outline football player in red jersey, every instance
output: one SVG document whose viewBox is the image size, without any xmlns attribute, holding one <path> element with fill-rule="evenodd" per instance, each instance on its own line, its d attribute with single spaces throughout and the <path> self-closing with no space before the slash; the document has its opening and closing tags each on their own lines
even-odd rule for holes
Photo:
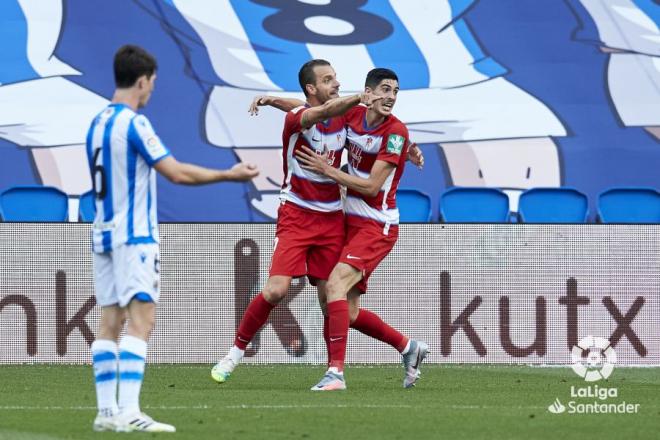
<svg viewBox="0 0 660 440">
<path fill-rule="evenodd" d="M 299 162 L 304 169 L 329 178 L 347 188 L 347 195 L 344 208 L 347 228 L 346 239 L 339 262 L 331 272 L 327 285 L 328 341 L 330 358 L 328 370 L 322 379 L 312 390 L 333 390 L 346 388 L 343 372 L 348 330 L 349 326 L 367 328 L 364 332 L 392 345 L 402 353 L 405 368 L 404 387 L 412 387 L 418 377 L 419 365 L 428 353 L 428 344 L 409 339 L 385 323 L 376 315 L 359 307 L 359 295 L 366 292 L 368 279 L 380 262 L 389 254 L 398 237 L 399 214 L 396 204 L 396 192 L 404 167 L 410 143 L 407 127 L 391 113 L 399 91 L 398 76 L 389 69 L 377 68 L 369 71 L 365 84 L 365 93 L 382 97 L 371 108 L 357 107 L 347 114 L 348 173 L 328 165 L 324 155 L 320 156 L 308 149 L 303 148 L 297 153 Z"/>
<path fill-rule="evenodd" d="M 421 169 L 425 161 L 420 149 L 409 141 L 406 127 L 391 114 L 398 90 L 398 77 L 389 69 L 374 69 L 368 74 L 365 86 L 365 93 L 383 97 L 371 107 L 354 107 L 345 114 L 349 148 L 348 175 L 335 167 L 336 173 L 327 169 L 327 156 L 301 148 L 297 154 L 303 168 L 338 182 L 348 188 L 344 209 L 346 213 L 347 239 L 339 263 L 332 272 L 329 282 L 334 294 L 322 307 L 324 311 L 324 338 L 328 346 L 329 368 L 325 376 L 312 390 L 334 390 L 345 389 L 343 371 L 348 321 L 350 327 L 393 346 L 402 354 L 405 371 L 403 386 L 407 388 L 413 386 L 418 377 L 420 363 L 428 353 L 428 344 L 410 339 L 387 324 L 376 314 L 360 307 L 359 298 L 366 291 L 368 278 L 379 263 L 391 250 L 398 236 L 398 212 L 396 208 L 395 195 L 406 158 Z M 271 96 L 257 96 L 250 107 L 250 113 L 258 113 L 258 106 L 269 105 L 285 110 L 300 105 L 299 101 Z"/>
<path fill-rule="evenodd" d="M 240 322 L 234 343 L 225 357 L 212 368 L 211 376 L 219 383 L 225 382 L 243 357 L 246 348 L 256 333 L 266 322 L 272 309 L 286 296 L 293 278 L 307 275 L 311 283 L 319 288 L 319 297 L 325 297 L 326 280 L 339 258 L 344 241 L 344 221 L 339 186 L 335 181 L 301 167 L 295 153 L 300 150 L 324 152 L 324 159 L 329 166 L 338 168 L 346 135 L 344 113 L 361 103 L 368 105 L 383 98 L 374 94 L 367 93 L 338 98 L 339 83 L 334 70 L 327 61 L 315 59 L 305 63 L 299 71 L 299 82 L 307 101 L 287 113 L 283 134 L 283 153 L 284 181 L 281 188 L 275 243 L 268 280 L 262 291 L 249 304 Z"/>
</svg>

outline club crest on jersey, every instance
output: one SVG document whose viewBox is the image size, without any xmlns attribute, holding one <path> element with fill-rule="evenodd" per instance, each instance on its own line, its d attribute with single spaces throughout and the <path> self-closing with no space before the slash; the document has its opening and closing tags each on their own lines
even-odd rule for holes
<svg viewBox="0 0 660 440">
<path fill-rule="evenodd" d="M 392 134 L 388 137 L 387 148 L 387 152 L 396 154 L 400 155 L 402 151 L 404 143 L 404 137 L 399 135 Z"/>
</svg>

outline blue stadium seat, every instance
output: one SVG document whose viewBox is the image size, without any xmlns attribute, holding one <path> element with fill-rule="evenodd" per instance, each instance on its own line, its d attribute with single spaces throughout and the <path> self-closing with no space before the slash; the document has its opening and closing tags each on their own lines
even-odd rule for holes
<svg viewBox="0 0 660 440">
<path fill-rule="evenodd" d="M 534 188 L 525 191 L 521 195 L 519 201 L 518 213 L 520 221 L 526 223 L 586 223 L 588 216 L 588 199 L 586 195 L 573 188 Z"/>
<path fill-rule="evenodd" d="M 79 220 L 82 222 L 93 222 L 95 215 L 95 194 L 93 190 L 91 190 L 81 195 L 79 205 Z"/>
<path fill-rule="evenodd" d="M 506 223 L 509 219 L 509 200 L 507 195 L 501 190 L 494 188 L 454 187 L 444 191 L 440 198 L 440 220 L 446 222 L 455 222 L 462 223 L 466 222 L 491 223 Z"/>
<path fill-rule="evenodd" d="M 4 220 L 9 221 L 35 222 L 43 221 L 64 222 L 68 220 L 68 198 L 66 194 L 58 189 L 53 187 L 43 186 L 14 186 L 0 193 L 0 205 Z"/>
<path fill-rule="evenodd" d="M 396 197 L 400 215 L 400 222 L 429 222 L 431 219 L 431 199 L 429 195 L 419 190 L 413 189 L 399 188 Z"/>
<path fill-rule="evenodd" d="M 660 223 L 660 192 L 652 188 L 641 188 L 630 187 L 626 188 L 614 188 L 601 193 L 598 199 L 598 221 L 605 223 Z"/>
</svg>

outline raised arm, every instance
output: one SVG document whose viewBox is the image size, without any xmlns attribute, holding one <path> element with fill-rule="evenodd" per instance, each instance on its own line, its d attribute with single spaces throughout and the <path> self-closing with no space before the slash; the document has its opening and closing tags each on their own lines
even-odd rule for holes
<svg viewBox="0 0 660 440">
<path fill-rule="evenodd" d="M 311 107 L 304 112 L 302 116 L 301 123 L 302 127 L 308 128 L 317 123 L 332 117 L 342 115 L 351 108 L 361 103 L 369 107 L 374 102 L 383 98 L 383 96 L 379 96 L 369 93 L 363 93 L 361 94 L 331 99 L 319 106 Z"/>
<path fill-rule="evenodd" d="M 295 108 L 305 105 L 305 101 L 294 98 L 284 98 L 276 96 L 264 95 L 260 95 L 255 97 L 250 105 L 249 110 L 250 115 L 254 116 L 258 114 L 260 106 L 270 106 L 278 109 L 284 112 L 287 112 Z"/>
<path fill-rule="evenodd" d="M 178 162 L 173 156 L 168 156 L 153 165 L 155 169 L 173 183 L 188 185 L 198 185 L 217 182 L 228 181 L 247 181 L 257 176 L 259 172 L 256 166 L 252 164 L 240 163 L 234 165 L 231 169 L 223 170 L 206 168 L 188 163 Z"/>
</svg>

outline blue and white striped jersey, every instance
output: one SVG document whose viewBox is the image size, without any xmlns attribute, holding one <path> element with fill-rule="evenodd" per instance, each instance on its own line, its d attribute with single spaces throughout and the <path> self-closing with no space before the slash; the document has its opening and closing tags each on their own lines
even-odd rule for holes
<svg viewBox="0 0 660 440">
<path fill-rule="evenodd" d="M 0 85 L 32 80 L 37 78 L 80 74 L 76 70 L 59 60 L 53 54 L 60 35 L 62 24 L 62 0 L 0 0 L 0 7 Z"/>
<path fill-rule="evenodd" d="M 569 4 L 580 20 L 580 27 L 577 32 L 576 37 L 580 40 L 615 49 L 654 56 L 660 56 L 660 5 L 657 0 L 569 0 Z"/>
<path fill-rule="evenodd" d="M 108 252 L 121 244 L 154 243 L 159 242 L 156 201 L 156 173 L 152 166 L 170 154 L 169 150 L 163 145 L 146 117 L 135 113 L 132 109 L 123 104 L 111 104 L 93 120 L 87 136 L 87 151 L 94 189 L 96 194 L 96 214 L 92 234 L 93 250 L 98 253 Z"/>
<path fill-rule="evenodd" d="M 484 53 L 463 16 L 475 0 L 340 0 L 329 2 L 304 2 L 288 0 L 221 0 L 213 2 L 202 0 L 163 0 L 169 5 L 175 7 L 196 31 L 206 48 L 219 83 L 239 88 L 270 91 L 299 91 L 297 71 L 306 62 L 314 58 L 327 59 L 336 70 L 344 91 L 363 91 L 365 74 L 374 67 L 391 68 L 399 75 L 401 90 L 456 87 L 481 82 L 506 73 L 506 69 Z"/>
</svg>

